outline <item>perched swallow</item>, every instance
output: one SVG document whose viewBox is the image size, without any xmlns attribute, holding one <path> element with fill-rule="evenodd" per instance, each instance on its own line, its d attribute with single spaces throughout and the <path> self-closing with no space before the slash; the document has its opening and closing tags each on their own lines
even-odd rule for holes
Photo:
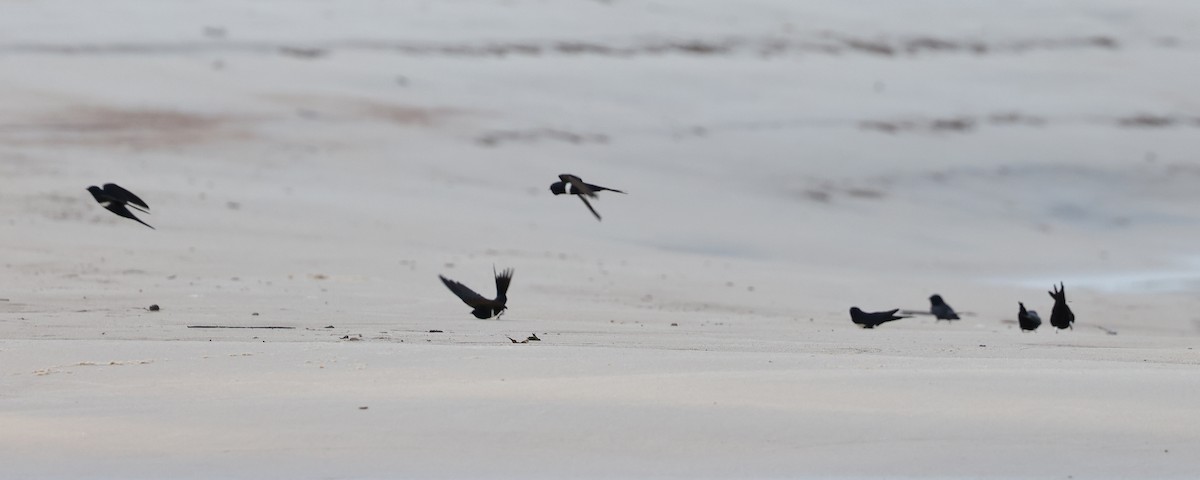
<svg viewBox="0 0 1200 480">
<path fill-rule="evenodd" d="M 439 275 L 442 282 L 457 296 L 465 303 L 473 308 L 472 314 L 479 319 L 488 319 L 494 316 L 499 317 L 506 309 L 507 298 L 506 293 L 512 280 L 513 268 L 502 270 L 498 275 L 494 271 L 497 293 L 496 299 L 487 299 L 461 283 L 451 280 Z"/>
<path fill-rule="evenodd" d="M 850 313 L 853 323 L 857 324 L 866 329 L 871 329 L 884 323 L 904 318 L 911 318 L 908 316 L 903 316 L 895 315 L 900 309 L 878 312 L 864 312 L 857 307 L 851 307 Z"/>
<path fill-rule="evenodd" d="M 1060 281 L 1060 286 L 1047 293 L 1055 300 L 1053 307 L 1050 321 L 1051 325 L 1059 329 L 1065 329 L 1069 328 L 1073 329 L 1072 325 L 1075 319 L 1075 316 L 1067 304 L 1065 296 L 1065 286 Z"/>
<path fill-rule="evenodd" d="M 936 320 L 935 321 L 947 320 L 948 321 L 959 320 L 960 318 L 952 308 L 947 304 L 944 301 L 940 295 L 934 294 L 929 299 L 931 303 L 930 313 L 935 316 Z"/>
<path fill-rule="evenodd" d="M 127 207 L 132 207 L 144 213 L 148 213 L 148 205 L 141 199 L 131 192 L 113 183 L 107 183 L 102 188 L 90 185 L 87 189 L 99 204 L 116 215 L 136 221 L 154 230 L 154 228 L 136 217 Z"/>
<path fill-rule="evenodd" d="M 559 174 L 560 181 L 553 183 L 550 187 L 551 192 L 555 195 L 569 194 L 578 196 L 597 219 L 599 221 L 601 217 L 592 206 L 587 198 L 597 198 L 596 192 L 603 191 L 610 191 L 624 194 L 625 192 L 618 190 L 586 183 L 582 181 L 579 177 L 569 174 Z"/>
<path fill-rule="evenodd" d="M 1032 310 L 1027 311 L 1023 303 L 1019 302 L 1020 309 L 1018 315 L 1018 322 L 1022 331 L 1034 331 L 1040 326 L 1042 322 L 1037 312 Z"/>
</svg>

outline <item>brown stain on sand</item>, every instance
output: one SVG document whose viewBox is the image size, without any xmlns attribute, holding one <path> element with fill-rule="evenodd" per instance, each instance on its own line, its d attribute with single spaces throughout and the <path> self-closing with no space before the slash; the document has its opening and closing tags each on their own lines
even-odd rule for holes
<svg viewBox="0 0 1200 480">
<path fill-rule="evenodd" d="M 79 106 L 30 115 L 17 122 L 6 122 L 5 128 L 0 129 L 0 139 L 10 144 L 133 148 L 131 149 L 163 149 L 219 141 L 246 139 L 253 136 L 241 125 L 245 119 L 177 110 L 151 108 L 137 109 L 102 106 Z"/>
</svg>

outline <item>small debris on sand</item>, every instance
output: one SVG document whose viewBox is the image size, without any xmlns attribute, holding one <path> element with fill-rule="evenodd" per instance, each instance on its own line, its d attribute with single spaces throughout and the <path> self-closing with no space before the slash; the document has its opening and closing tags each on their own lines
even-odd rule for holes
<svg viewBox="0 0 1200 480">
<path fill-rule="evenodd" d="M 520 341 L 518 341 L 514 339 L 511 337 L 506 336 L 511 342 L 515 344 L 518 343 L 528 343 L 529 341 L 528 339 Z"/>
<path fill-rule="evenodd" d="M 439 330 L 433 329 L 435 330 L 429 330 L 429 333 L 445 333 L 441 330 Z"/>
<path fill-rule="evenodd" d="M 150 311 L 155 312 L 160 311 L 160 309 L 159 305 L 155 304 L 151 304 L 147 309 Z"/>
<path fill-rule="evenodd" d="M 538 337 L 537 337 L 536 333 L 531 333 L 531 335 L 525 340 L 530 341 L 540 341 L 542 340 Z"/>
<path fill-rule="evenodd" d="M 297 327 L 287 326 L 234 326 L 212 325 L 190 325 L 186 328 L 207 329 L 294 329 Z"/>
</svg>

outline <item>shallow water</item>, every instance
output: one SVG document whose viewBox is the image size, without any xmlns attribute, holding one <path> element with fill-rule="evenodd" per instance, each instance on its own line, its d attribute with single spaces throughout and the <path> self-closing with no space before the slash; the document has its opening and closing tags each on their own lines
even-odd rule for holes
<svg viewBox="0 0 1200 480">
<path fill-rule="evenodd" d="M 1110 293 L 1171 293 L 1200 292 L 1200 256 L 1181 258 L 1176 268 L 1152 270 L 1137 270 L 1110 272 L 1080 273 L 1069 273 L 1052 277 L 1043 275 L 1027 277 L 1011 277 L 992 279 L 996 283 L 1033 288 L 1047 287 L 1061 282 L 1070 287 L 1076 287 Z"/>
</svg>

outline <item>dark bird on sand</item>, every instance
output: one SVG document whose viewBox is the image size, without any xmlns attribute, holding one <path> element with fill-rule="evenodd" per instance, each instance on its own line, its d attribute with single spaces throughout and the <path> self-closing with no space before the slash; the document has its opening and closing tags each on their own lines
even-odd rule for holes
<svg viewBox="0 0 1200 480">
<path fill-rule="evenodd" d="M 144 213 L 148 213 L 149 206 L 141 199 L 131 192 L 113 183 L 108 183 L 102 187 L 91 186 L 87 188 L 97 202 L 106 209 L 119 216 L 136 221 L 152 229 L 153 227 L 134 216 L 128 206 Z"/>
<path fill-rule="evenodd" d="M 597 219 L 599 221 L 601 217 L 592 206 L 587 198 L 597 198 L 596 192 L 603 191 L 610 191 L 618 193 L 625 194 L 623 191 L 591 184 L 585 183 L 577 176 L 569 174 L 559 174 L 560 181 L 551 184 L 550 189 L 554 195 L 561 195 L 565 194 L 578 196 Z"/>
<path fill-rule="evenodd" d="M 1021 331 L 1034 331 L 1040 326 L 1042 322 L 1037 312 L 1033 310 L 1026 310 L 1025 306 L 1020 301 L 1019 304 L 1020 309 L 1018 315 L 1018 321 Z"/>
<path fill-rule="evenodd" d="M 934 294 L 929 299 L 931 303 L 930 313 L 935 316 L 936 320 L 935 321 L 945 320 L 949 321 L 958 320 L 961 318 L 956 313 L 943 299 L 940 295 Z"/>
<path fill-rule="evenodd" d="M 908 316 L 904 316 L 896 315 L 899 309 L 877 312 L 864 312 L 857 307 L 851 307 L 850 313 L 853 323 L 857 324 L 866 329 L 871 329 L 884 323 L 904 318 L 911 318 Z"/>
<path fill-rule="evenodd" d="M 439 275 L 442 282 L 467 305 L 473 308 L 472 314 L 479 319 L 488 319 L 494 316 L 498 318 L 506 309 L 507 298 L 506 293 L 513 278 L 513 268 L 503 270 L 498 275 L 494 272 L 497 294 L 496 299 L 488 299 L 459 282 L 451 280 Z"/>
<path fill-rule="evenodd" d="M 1055 300 L 1050 321 L 1051 325 L 1059 329 L 1065 329 L 1069 328 L 1073 329 L 1072 325 L 1075 320 L 1075 316 L 1067 304 L 1065 294 L 1065 285 L 1060 281 L 1060 286 L 1047 293 Z"/>
</svg>

